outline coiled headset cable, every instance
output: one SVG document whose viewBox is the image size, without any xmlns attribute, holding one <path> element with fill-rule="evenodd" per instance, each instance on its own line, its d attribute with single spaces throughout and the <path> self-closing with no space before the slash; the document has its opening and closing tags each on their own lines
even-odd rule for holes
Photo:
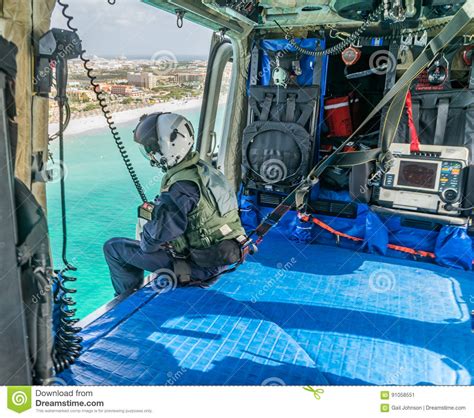
<svg viewBox="0 0 474 418">
<path fill-rule="evenodd" d="M 54 303 L 58 307 L 59 311 L 54 343 L 53 362 L 54 368 L 56 373 L 60 373 L 72 365 L 79 356 L 82 349 L 82 344 L 83 338 L 78 335 L 82 329 L 76 325 L 79 319 L 75 318 L 76 312 L 76 302 L 72 296 L 77 290 L 67 286 L 68 283 L 75 282 L 77 278 L 64 275 L 66 269 L 55 273 L 54 280 L 55 284 Z"/>
</svg>

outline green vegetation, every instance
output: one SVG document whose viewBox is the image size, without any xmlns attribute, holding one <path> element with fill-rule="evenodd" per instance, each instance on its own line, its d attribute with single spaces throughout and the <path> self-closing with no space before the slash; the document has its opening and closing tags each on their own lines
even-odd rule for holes
<svg viewBox="0 0 474 418">
<path fill-rule="evenodd" d="M 69 97 L 69 101 L 71 102 L 78 103 L 87 103 L 91 101 L 91 100 L 87 94 L 85 93 L 83 93 L 79 95 L 72 95 Z"/>
<path fill-rule="evenodd" d="M 91 104 L 87 104 L 82 110 L 82 111 L 86 112 L 94 110 L 99 109 L 100 106 L 96 103 L 89 103 Z"/>
<path fill-rule="evenodd" d="M 185 86 L 181 87 L 173 87 L 169 88 L 169 95 L 166 96 L 171 98 L 179 100 L 193 97 L 198 96 L 202 93 L 201 92 L 200 90 L 192 87 L 188 87 Z"/>
<path fill-rule="evenodd" d="M 126 104 L 124 105 L 130 104 L 134 101 L 131 97 L 128 97 L 124 98 L 122 101 L 121 99 L 121 104 Z"/>
</svg>

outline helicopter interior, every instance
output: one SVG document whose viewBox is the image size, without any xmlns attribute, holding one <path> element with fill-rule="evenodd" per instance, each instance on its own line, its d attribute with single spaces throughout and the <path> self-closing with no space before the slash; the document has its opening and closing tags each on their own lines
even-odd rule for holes
<svg viewBox="0 0 474 418">
<path fill-rule="evenodd" d="M 474 67 L 473 6 L 471 1 L 417 0 L 391 1 L 227 0 L 147 0 L 143 2 L 173 14 L 184 31 L 189 20 L 214 30 L 196 144 L 202 159 L 212 162 L 231 180 L 238 195 L 241 219 L 249 235 L 256 230 L 260 251 L 249 255 L 236 271 L 224 275 L 210 288 L 175 289 L 171 292 L 157 292 L 152 282 L 107 304 L 79 323 L 74 316 L 68 271 L 54 275 L 56 313 L 32 311 L 53 303 L 53 292 L 47 293 L 26 313 L 18 306 L 38 282 L 27 266 L 37 266 L 43 280 L 53 270 L 47 245 L 36 235 L 36 252 L 24 252 L 24 263 L 18 266 L 17 249 L 31 238 L 26 230 L 18 240 L 16 228 L 4 224 L 1 236 L 15 244 L 0 249 L 1 264 L 15 286 L 0 287 L 8 298 L 3 309 L 11 312 L 0 324 L 9 324 L 9 341 L 0 354 L 11 362 L 0 368 L 6 382 L 48 384 L 54 374 L 67 384 L 166 384 L 172 374 L 185 370 L 179 384 L 258 384 L 276 378 L 287 384 L 471 384 L 474 374 L 470 305 L 465 296 L 474 294 L 472 275 L 474 239 Z M 38 201 L 44 204 L 44 171 L 41 163 L 47 159 L 47 144 L 35 142 L 35 153 L 24 156 L 26 128 L 36 134 L 47 125 L 43 104 L 23 103 L 22 98 L 35 94 L 35 100 L 48 97 L 50 76 L 24 82 L 32 78 L 6 59 L 1 62 L 2 105 L 5 116 L 0 127 L 7 141 L 0 157 L 5 174 L 0 193 L 12 198 L 3 200 L 1 210 L 14 212 L 16 190 L 29 195 L 30 188 Z M 33 57 L 36 70 L 55 61 L 56 78 L 64 82 L 68 59 L 81 56 L 80 40 L 64 56 L 53 55 L 64 48 L 45 48 L 79 37 L 69 18 L 69 30 L 46 30 Z M 223 140 L 216 145 L 214 129 L 223 67 L 232 62 L 232 80 L 225 111 Z M 24 108 L 34 109 L 38 118 L 16 131 L 12 123 L 16 80 L 16 105 L 25 120 Z M 109 126 L 140 197 L 146 202 L 144 192 L 109 118 Z M 4 43 L 1 51 L 29 62 L 27 56 L 13 44 Z M 12 149 L 17 151 L 17 174 L 30 187 L 14 186 Z M 29 220 L 42 211 L 39 204 L 32 200 Z M 48 328 L 47 319 L 55 315 L 54 334 Z M 58 103 L 68 95 L 65 86 Z"/>
</svg>

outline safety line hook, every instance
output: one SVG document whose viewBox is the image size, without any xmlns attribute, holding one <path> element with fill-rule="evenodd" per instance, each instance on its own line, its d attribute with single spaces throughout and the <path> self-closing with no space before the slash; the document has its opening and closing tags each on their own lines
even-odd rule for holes
<svg viewBox="0 0 474 418">
<path fill-rule="evenodd" d="M 226 33 L 227 33 L 228 29 L 223 27 L 219 30 L 218 35 L 220 39 L 221 42 L 224 41 Z"/>
<path fill-rule="evenodd" d="M 184 21 L 184 16 L 186 12 L 185 10 L 181 9 L 176 9 L 175 12 L 176 12 L 177 22 L 176 20 L 177 27 L 181 29 L 183 27 Z"/>
</svg>

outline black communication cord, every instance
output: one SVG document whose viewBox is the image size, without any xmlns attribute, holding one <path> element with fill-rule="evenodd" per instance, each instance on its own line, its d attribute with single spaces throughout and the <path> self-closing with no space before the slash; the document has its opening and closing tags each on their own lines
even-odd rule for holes
<svg viewBox="0 0 474 418">
<path fill-rule="evenodd" d="M 127 152 L 122 139 L 118 131 L 109 108 L 106 100 L 100 86 L 97 82 L 97 77 L 92 74 L 94 70 L 90 63 L 90 59 L 85 57 L 86 51 L 84 48 L 80 53 L 80 58 L 83 63 L 84 68 L 92 86 L 98 102 L 109 129 L 112 135 L 129 174 L 141 199 L 144 203 L 148 201 L 144 190 L 141 184 Z M 67 13 L 67 9 L 70 7 L 69 4 L 60 0 L 56 2 L 62 7 L 61 11 L 66 20 L 67 27 L 73 32 L 78 33 L 78 28 L 72 25 L 73 17 Z M 116 0 L 108 0 L 109 4 L 114 5 Z"/>
<path fill-rule="evenodd" d="M 460 206 L 456 208 L 453 206 L 454 205 L 449 203 L 444 206 L 446 210 L 456 210 L 454 209 L 461 211 L 470 211 L 474 210 L 474 206 L 470 207 L 464 207 Z"/>
<path fill-rule="evenodd" d="M 77 311 L 75 308 L 76 302 L 72 296 L 77 290 L 67 286 L 68 283 L 75 282 L 77 278 L 65 275 L 69 271 L 75 271 L 78 269 L 70 263 L 67 258 L 67 219 L 65 187 L 64 144 L 64 132 L 70 117 L 70 111 L 66 92 L 67 78 L 67 60 L 63 59 L 56 60 L 56 87 L 57 95 L 55 99 L 58 103 L 59 115 L 59 129 L 56 135 L 59 141 L 60 186 L 61 218 L 63 237 L 62 246 L 62 260 L 65 267 L 59 271 L 55 271 L 54 281 L 56 285 L 54 297 L 54 304 L 59 308 L 58 322 L 54 342 L 54 348 L 52 357 L 54 368 L 56 373 L 60 373 L 74 363 L 79 356 L 82 349 L 82 344 L 83 339 L 78 334 L 82 329 L 76 325 L 80 319 L 75 317 Z"/>
<path fill-rule="evenodd" d="M 70 106 L 68 101 L 64 104 L 65 116 L 63 130 L 64 131 L 66 130 L 70 122 L 71 116 L 71 111 Z M 59 138 L 60 132 L 59 128 L 58 131 L 49 137 L 48 140 L 50 142 L 55 140 Z"/>
<path fill-rule="evenodd" d="M 60 186 L 61 214 L 61 219 L 63 235 L 62 250 L 62 259 L 65 266 L 65 271 L 69 270 L 74 271 L 78 269 L 67 261 L 67 217 L 66 208 L 65 185 L 64 156 L 64 131 L 65 127 L 64 122 L 64 113 L 65 103 L 67 103 L 67 98 L 58 98 L 59 106 L 59 127 L 58 136 L 59 140 Z"/>
</svg>

